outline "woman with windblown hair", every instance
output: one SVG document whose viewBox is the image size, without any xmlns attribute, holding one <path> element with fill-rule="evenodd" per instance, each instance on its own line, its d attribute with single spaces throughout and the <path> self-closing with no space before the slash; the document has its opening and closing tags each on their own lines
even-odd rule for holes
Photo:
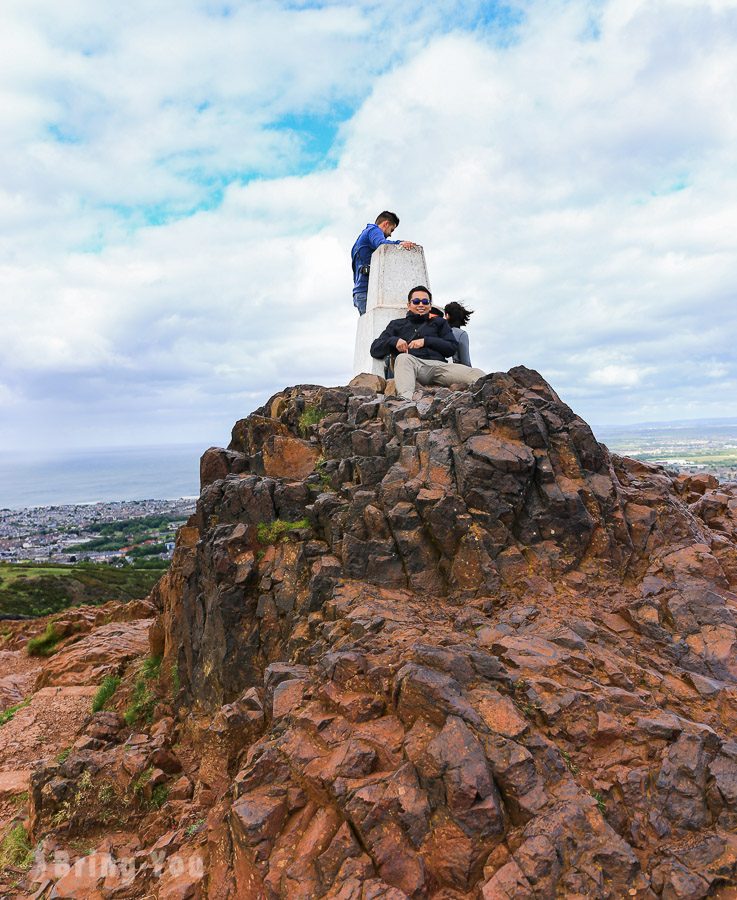
<svg viewBox="0 0 737 900">
<path fill-rule="evenodd" d="M 474 310 L 468 310 L 459 302 L 453 301 L 446 304 L 444 308 L 444 315 L 450 326 L 459 346 L 458 352 L 453 356 L 453 362 L 462 364 L 471 367 L 472 365 L 470 358 L 469 342 L 468 333 L 463 329 Z"/>
</svg>

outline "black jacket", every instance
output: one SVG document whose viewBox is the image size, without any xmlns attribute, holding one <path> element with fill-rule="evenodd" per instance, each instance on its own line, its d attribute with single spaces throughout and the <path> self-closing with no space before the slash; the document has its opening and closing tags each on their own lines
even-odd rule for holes
<svg viewBox="0 0 737 900">
<path fill-rule="evenodd" d="M 396 342 L 402 338 L 409 343 L 416 338 L 424 338 L 425 342 L 423 347 L 408 351 L 411 355 L 428 360 L 444 361 L 458 352 L 458 343 L 447 321 L 442 316 L 429 319 L 427 315 L 419 315 L 409 311 L 404 318 L 392 320 L 377 339 L 373 341 L 370 350 L 371 356 L 377 359 L 384 359 L 389 353 L 396 354 Z"/>
</svg>

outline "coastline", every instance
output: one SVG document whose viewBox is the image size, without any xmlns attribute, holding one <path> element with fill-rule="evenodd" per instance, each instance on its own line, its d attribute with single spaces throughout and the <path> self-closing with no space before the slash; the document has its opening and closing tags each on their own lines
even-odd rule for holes
<svg viewBox="0 0 737 900">
<path fill-rule="evenodd" d="M 196 497 L 199 493 L 199 460 L 203 450 L 201 445 L 187 444 L 136 448 L 106 448 L 52 452 L 30 452 L 26 454 L 5 451 L 0 454 L 0 509 L 17 511 L 39 508 L 137 501 L 143 502 L 150 498 L 173 499 Z"/>
</svg>

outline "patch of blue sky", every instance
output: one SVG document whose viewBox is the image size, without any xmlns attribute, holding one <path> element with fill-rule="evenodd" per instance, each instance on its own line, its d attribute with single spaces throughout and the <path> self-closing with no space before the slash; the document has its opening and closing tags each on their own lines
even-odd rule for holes
<svg viewBox="0 0 737 900">
<path fill-rule="evenodd" d="M 286 0 L 282 3 L 283 9 L 322 9 L 327 6 L 336 6 L 336 3 L 325 3 L 324 0 Z"/>
<path fill-rule="evenodd" d="M 590 0 L 588 12 L 588 18 L 586 23 L 579 36 L 580 40 L 586 42 L 595 42 L 600 40 L 601 36 L 601 18 L 605 5 L 605 0 Z"/>
<path fill-rule="evenodd" d="M 99 232 L 79 244 L 74 248 L 77 253 L 95 255 L 101 253 L 106 247 L 108 242 L 102 232 Z"/>
<path fill-rule="evenodd" d="M 474 16 L 474 24 L 490 27 L 500 30 L 514 30 L 526 20 L 522 6 L 505 3 L 493 3 L 481 2 Z"/>
<path fill-rule="evenodd" d="M 680 192 L 689 187 L 690 183 L 686 176 L 679 176 L 669 183 L 659 188 L 655 189 L 650 192 L 651 196 L 662 196 Z"/>
<path fill-rule="evenodd" d="M 237 11 L 237 4 L 228 2 L 206 2 L 204 5 L 205 12 L 212 18 L 231 18 Z"/>
<path fill-rule="evenodd" d="M 84 24 L 72 28 L 64 35 L 63 42 L 67 50 L 88 59 L 103 55 L 108 52 L 114 40 L 112 33 L 103 25 Z"/>
<path fill-rule="evenodd" d="M 680 174 L 664 180 L 649 190 L 646 195 L 639 195 L 632 201 L 634 206 L 641 206 L 647 204 L 651 199 L 670 195 L 678 193 L 690 187 L 691 183 L 689 176 L 686 174 Z"/>
<path fill-rule="evenodd" d="M 223 202 L 224 186 L 217 186 L 206 192 L 196 203 L 168 202 L 135 205 L 117 204 L 105 204 L 96 207 L 97 210 L 112 215 L 114 222 L 75 246 L 76 252 L 88 254 L 97 254 L 105 250 L 109 242 L 109 235 L 114 232 L 117 237 L 122 233 L 130 236 L 142 228 L 164 226 L 192 216 L 200 212 L 206 212 L 216 208 Z"/>
<path fill-rule="evenodd" d="M 326 114 L 310 113 L 288 113 L 272 123 L 271 129 L 289 132 L 297 138 L 300 151 L 292 167 L 291 174 L 302 175 L 319 168 L 331 167 L 337 165 L 336 143 L 341 125 L 353 115 L 358 104 L 341 103 L 334 105 Z"/>
<path fill-rule="evenodd" d="M 264 172 L 255 170 L 212 171 L 203 166 L 191 165 L 178 167 L 177 175 L 195 187 L 198 198 L 195 202 L 184 202 L 175 200 L 153 203 L 131 204 L 112 203 L 100 205 L 97 209 L 113 216 L 115 222 L 113 230 L 131 235 L 142 228 L 165 226 L 200 213 L 217 209 L 222 203 L 227 187 L 232 184 L 247 184 L 251 179 L 264 177 Z M 299 161 L 289 167 L 289 174 L 299 175 L 308 173 L 316 168 L 316 164 L 330 148 L 338 125 L 335 123 L 319 127 L 309 134 L 308 148 Z M 105 232 L 101 232 L 76 246 L 77 252 L 93 254 L 102 252 L 107 245 Z M 303 117 L 285 117 L 279 128 L 295 130 L 304 126 Z M 301 129 L 299 133 L 303 141 L 307 132 Z M 171 159 L 159 161 L 163 165 L 171 164 Z M 314 147 L 310 142 L 314 138 Z"/>
<path fill-rule="evenodd" d="M 511 46 L 517 42 L 520 27 L 526 20 L 525 12 L 522 4 L 499 2 L 487 2 L 480 0 L 476 3 L 463 3 L 456 8 L 453 15 L 446 18 L 447 30 L 467 30 L 483 35 L 486 39 L 499 46 Z"/>
<path fill-rule="evenodd" d="M 212 186 L 207 190 L 199 201 L 193 204 L 179 204 L 168 202 L 153 204 L 131 210 L 130 223 L 133 230 L 142 226 L 156 227 L 170 224 L 175 221 L 190 217 L 196 213 L 209 211 L 218 207 L 222 202 L 224 191 L 224 185 L 230 181 L 217 186 Z"/>
<path fill-rule="evenodd" d="M 80 144 L 83 140 L 69 128 L 57 123 L 51 123 L 46 128 L 47 133 L 56 143 L 67 144 Z"/>
<path fill-rule="evenodd" d="M 243 184 L 254 178 L 264 176 L 262 169 L 223 169 L 210 159 L 210 151 L 200 148 L 178 151 L 157 159 L 157 166 L 168 171 L 176 177 L 199 188 L 204 192 L 217 195 L 216 200 L 221 199 L 224 188 L 229 184 L 235 182 Z"/>
</svg>

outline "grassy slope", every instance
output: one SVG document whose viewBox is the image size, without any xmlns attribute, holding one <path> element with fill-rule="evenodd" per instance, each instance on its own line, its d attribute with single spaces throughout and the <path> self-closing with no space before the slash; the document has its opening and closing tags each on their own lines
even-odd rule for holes
<svg viewBox="0 0 737 900">
<path fill-rule="evenodd" d="M 160 569 L 139 569 L 129 566 L 117 568 L 102 564 L 85 564 L 71 566 L 0 564 L 0 614 L 45 615 L 79 603 L 91 604 L 104 602 L 111 599 L 132 599 L 145 597 L 166 569 L 165 562 Z"/>
</svg>

